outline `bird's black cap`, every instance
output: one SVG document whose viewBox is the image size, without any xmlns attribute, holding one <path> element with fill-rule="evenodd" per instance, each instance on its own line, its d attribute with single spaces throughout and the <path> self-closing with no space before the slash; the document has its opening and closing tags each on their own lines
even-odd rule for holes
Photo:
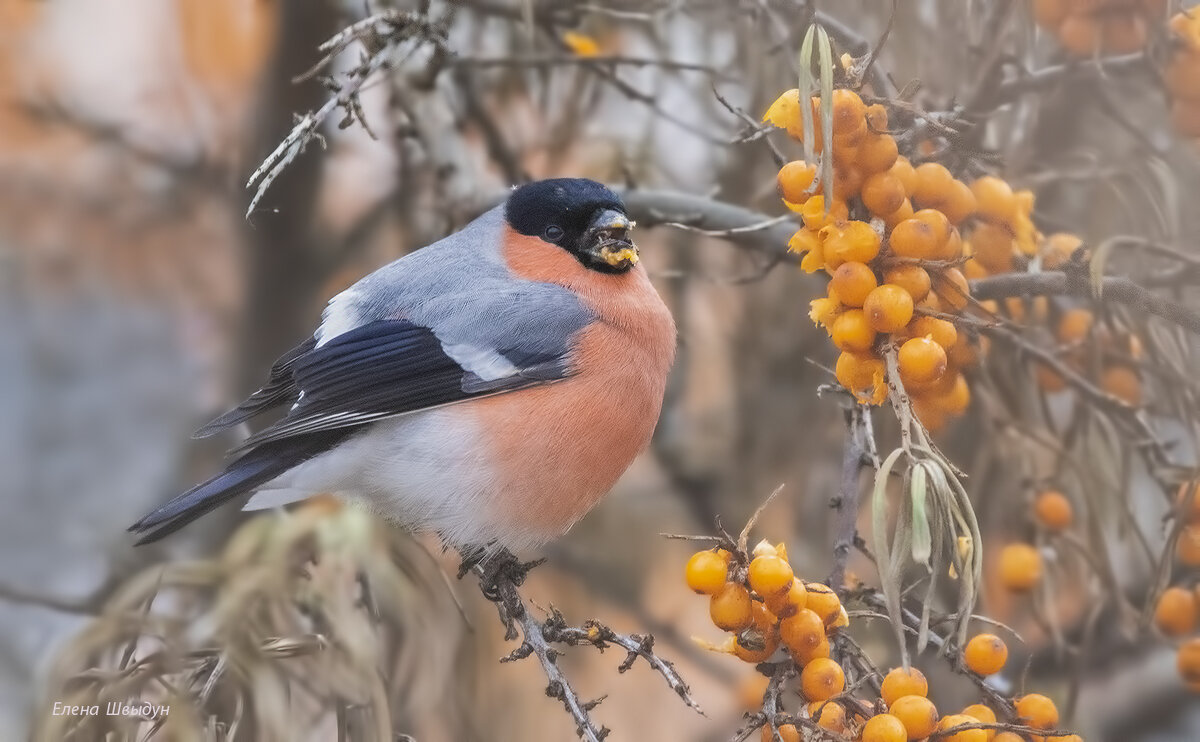
<svg viewBox="0 0 1200 742">
<path fill-rule="evenodd" d="M 597 235 L 597 219 L 607 213 L 626 214 L 625 205 L 617 194 L 601 183 L 585 178 L 558 178 L 537 181 L 517 187 L 509 196 L 505 209 L 506 220 L 513 229 L 522 234 L 537 237 L 566 249 L 591 268 L 605 272 L 624 272 L 595 259 L 593 243 Z"/>
</svg>

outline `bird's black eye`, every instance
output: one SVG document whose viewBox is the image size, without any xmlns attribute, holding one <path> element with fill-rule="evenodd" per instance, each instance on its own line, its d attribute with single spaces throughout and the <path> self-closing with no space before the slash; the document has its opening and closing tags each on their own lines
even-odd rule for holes
<svg viewBox="0 0 1200 742">
<path fill-rule="evenodd" d="M 546 242 L 557 243 L 564 235 L 564 230 L 560 227 L 556 225 L 550 225 L 545 228 L 543 235 Z"/>
</svg>

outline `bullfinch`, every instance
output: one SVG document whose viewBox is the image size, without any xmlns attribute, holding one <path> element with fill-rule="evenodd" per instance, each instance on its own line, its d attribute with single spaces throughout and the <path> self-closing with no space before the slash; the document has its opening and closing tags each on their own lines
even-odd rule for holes
<svg viewBox="0 0 1200 742">
<path fill-rule="evenodd" d="M 673 318 L 648 279 L 630 235 L 632 223 L 618 194 L 588 179 L 548 179 L 514 188 L 507 200 L 448 237 L 405 256 L 368 275 L 330 300 L 316 333 L 277 360 L 261 390 L 196 432 L 196 437 L 211 436 L 280 406 L 287 412 L 236 447 L 223 471 L 146 515 L 131 527 L 145 542 L 157 540 L 225 502 L 248 495 L 247 510 L 277 507 L 323 493 L 361 500 L 378 513 L 415 531 L 435 531 L 453 547 L 533 548 L 564 533 L 605 495 L 649 442 L 659 415 L 677 338 Z"/>
</svg>

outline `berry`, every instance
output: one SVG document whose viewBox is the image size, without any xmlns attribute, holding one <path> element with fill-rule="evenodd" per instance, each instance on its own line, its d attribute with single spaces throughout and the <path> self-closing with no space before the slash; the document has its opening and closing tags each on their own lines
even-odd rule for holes
<svg viewBox="0 0 1200 742">
<path fill-rule="evenodd" d="M 937 295 L 944 306 L 953 311 L 960 311 L 966 307 L 969 301 L 970 291 L 967 280 L 959 268 L 944 268 L 932 276 L 933 290 Z"/>
<path fill-rule="evenodd" d="M 938 247 L 934 254 L 935 258 L 946 259 L 944 251 L 946 244 L 950 238 L 953 227 L 946 215 L 941 210 L 930 208 L 924 208 L 914 213 L 913 218 L 927 224 L 933 232 L 934 241 Z"/>
<path fill-rule="evenodd" d="M 944 213 L 949 221 L 956 225 L 964 221 L 967 217 L 976 212 L 977 208 L 976 197 L 968 186 L 960 181 L 954 180 L 950 186 L 946 198 L 936 204 L 937 208 Z"/>
<path fill-rule="evenodd" d="M 907 732 L 909 740 L 919 740 L 928 737 L 936 730 L 938 719 L 938 713 L 933 703 L 923 696 L 915 695 L 906 695 L 895 700 L 889 707 L 889 712 L 900 720 Z"/>
<path fill-rule="evenodd" d="M 1142 399 L 1141 381 L 1136 371 L 1125 365 L 1111 365 L 1104 369 L 1101 374 L 1100 385 L 1104 391 L 1131 406 L 1140 406 Z"/>
<path fill-rule="evenodd" d="M 973 704 L 963 709 L 962 714 L 972 718 L 979 722 L 990 724 L 994 724 L 998 721 L 995 713 L 988 707 L 982 704 Z M 989 741 L 995 736 L 996 730 L 986 730 L 986 737 Z"/>
<path fill-rule="evenodd" d="M 800 678 L 800 686 L 805 697 L 810 701 L 825 701 L 840 693 L 844 690 L 845 682 L 844 672 L 838 663 L 828 658 L 817 658 L 812 660 L 803 667 Z"/>
<path fill-rule="evenodd" d="M 863 727 L 860 738 L 861 742 L 907 742 L 908 737 L 906 728 L 897 716 L 889 714 L 880 714 L 870 718 Z"/>
<path fill-rule="evenodd" d="M 876 331 L 871 327 L 867 317 L 862 309 L 849 309 L 841 314 L 834 320 L 830 333 L 834 345 L 843 351 L 860 353 L 869 350 L 875 341 Z"/>
<path fill-rule="evenodd" d="M 752 601 L 746 588 L 739 584 L 730 582 L 724 585 L 721 590 L 713 594 L 710 601 L 710 618 L 716 626 L 727 631 L 741 631 L 749 626 L 753 621 L 752 606 Z"/>
<path fill-rule="evenodd" d="M 1200 480 L 1182 483 L 1177 492 L 1176 501 L 1182 517 L 1189 523 L 1200 523 Z"/>
<path fill-rule="evenodd" d="M 915 190 L 917 183 L 917 178 L 915 169 L 906 157 L 899 156 L 889 171 L 893 175 L 900 180 L 904 188 L 906 195 L 911 197 Z"/>
<path fill-rule="evenodd" d="M 886 107 L 879 103 L 870 105 L 866 109 L 866 122 L 870 130 L 875 133 L 886 133 L 888 128 L 888 115 Z"/>
<path fill-rule="evenodd" d="M 802 652 L 811 651 L 826 640 L 826 636 L 823 621 L 814 611 L 806 608 L 800 610 L 794 615 L 784 619 L 781 623 L 779 628 L 781 640 L 792 652 Z"/>
<path fill-rule="evenodd" d="M 1176 552 L 1177 559 L 1183 565 L 1189 567 L 1200 567 L 1200 525 L 1187 525 L 1179 535 Z"/>
<path fill-rule="evenodd" d="M 961 373 L 955 373 L 952 378 L 948 373 L 944 378 L 951 378 L 948 388 L 942 390 L 934 400 L 934 404 L 941 412 L 951 415 L 960 415 L 965 412 L 969 405 L 971 397 L 969 384 Z M 943 380 L 942 385 L 946 385 Z"/>
<path fill-rule="evenodd" d="M 984 222 L 977 225 L 971 235 L 970 241 L 972 246 L 974 259 L 991 274 L 1011 272 L 1013 268 L 1013 235 L 1007 226 Z"/>
<path fill-rule="evenodd" d="M 902 287 L 892 284 L 884 284 L 873 289 L 866 298 L 862 306 L 868 322 L 875 331 L 886 333 L 897 332 L 908 324 L 913 315 L 914 307 L 912 296 Z"/>
<path fill-rule="evenodd" d="M 850 221 L 839 230 L 830 233 L 825 240 L 824 247 L 827 263 L 831 257 L 837 256 L 839 266 L 842 262 L 855 262 L 866 263 L 875 258 L 880 248 L 880 237 L 870 224 L 860 221 Z"/>
<path fill-rule="evenodd" d="M 863 182 L 860 193 L 863 204 L 875 215 L 883 217 L 893 213 L 901 207 L 906 197 L 905 189 L 902 182 L 889 171 L 872 174 Z"/>
<path fill-rule="evenodd" d="M 1096 53 L 1101 41 L 1101 27 L 1095 16 L 1088 14 L 1074 13 L 1067 16 L 1058 27 L 1058 40 L 1066 50 L 1077 57 L 1088 57 Z"/>
<path fill-rule="evenodd" d="M 866 107 L 858 94 L 850 89 L 835 89 L 832 95 L 832 128 L 835 136 L 854 131 L 865 125 Z"/>
<path fill-rule="evenodd" d="M 1042 562 L 1040 554 L 1033 546 L 1023 543 L 1013 543 L 1005 546 L 1001 552 L 999 566 L 1001 583 L 1006 589 L 1014 591 L 1026 591 L 1035 586 L 1040 580 L 1042 573 Z"/>
<path fill-rule="evenodd" d="M 795 725 L 787 724 L 777 727 L 779 738 L 785 742 L 801 742 L 802 738 L 800 733 Z M 762 742 L 777 742 L 777 738 L 769 725 L 762 726 L 761 737 Z"/>
<path fill-rule="evenodd" d="M 807 607 L 818 615 L 826 626 L 832 624 L 837 618 L 841 607 L 841 603 L 835 592 L 829 587 L 820 583 L 806 583 L 807 597 Z"/>
<path fill-rule="evenodd" d="M 893 254 L 902 257 L 922 259 L 934 259 L 944 245 L 945 235 L 941 235 L 923 219 L 916 219 L 915 215 L 902 221 L 893 227 L 889 239 L 889 245 Z"/>
<path fill-rule="evenodd" d="M 1033 7 L 1034 18 L 1038 25 L 1048 29 L 1056 29 L 1069 12 L 1068 0 L 1034 0 Z"/>
<path fill-rule="evenodd" d="M 883 217 L 886 226 L 889 230 L 894 228 L 898 224 L 912 217 L 914 212 L 910 199 L 905 198 L 900 207 L 897 211 Z"/>
<path fill-rule="evenodd" d="M 956 344 L 958 337 L 958 332 L 953 323 L 946 320 L 926 315 L 922 315 L 914 318 L 909 324 L 906 330 L 906 334 L 911 337 L 929 337 L 936 343 L 944 348 L 949 348 Z"/>
<path fill-rule="evenodd" d="M 897 161 L 898 151 L 894 138 L 888 134 L 868 134 L 860 144 L 857 153 L 857 162 L 864 172 L 871 174 L 888 170 Z"/>
<path fill-rule="evenodd" d="M 1180 646 L 1177 655 L 1177 669 L 1181 677 L 1188 683 L 1195 683 L 1200 682 L 1200 637 L 1188 639 Z"/>
<path fill-rule="evenodd" d="M 926 696 L 928 692 L 928 683 L 922 672 L 913 666 L 906 670 L 900 666 L 888 672 L 881 683 L 881 699 L 889 706 L 902 696 Z"/>
<path fill-rule="evenodd" d="M 1039 494 L 1034 503 L 1033 509 L 1036 521 L 1044 528 L 1053 532 L 1060 532 L 1069 528 L 1073 521 L 1073 511 L 1070 501 L 1060 492 L 1049 490 Z"/>
<path fill-rule="evenodd" d="M 987 731 L 982 729 L 964 729 L 941 737 L 944 742 L 987 742 Z M 979 724 L 978 720 L 973 717 L 961 714 L 945 716 L 937 725 L 937 729 L 942 732 L 948 732 L 958 727 Z"/>
<path fill-rule="evenodd" d="M 811 230 L 818 231 L 824 227 L 848 219 L 848 209 L 844 201 L 834 199 L 831 203 L 828 213 L 826 213 L 825 198 L 823 194 L 819 193 L 808 198 L 800 208 L 800 213 L 806 227 Z"/>
<path fill-rule="evenodd" d="M 884 361 L 873 355 L 842 352 L 837 360 L 835 367 L 835 374 L 839 383 L 853 394 L 860 403 L 881 404 L 886 397 L 885 377 L 886 373 Z"/>
<path fill-rule="evenodd" d="M 840 302 L 851 307 L 862 307 L 868 296 L 877 286 L 877 282 L 874 272 L 864 263 L 853 261 L 843 263 L 834 271 L 830 284 L 830 288 L 835 291 Z"/>
<path fill-rule="evenodd" d="M 1057 708 L 1051 699 L 1043 695 L 1034 693 L 1019 697 L 1015 702 L 1015 709 L 1018 719 L 1027 726 L 1046 730 L 1055 728 L 1059 721 L 1059 714 Z"/>
<path fill-rule="evenodd" d="M 1157 603 L 1154 616 L 1155 623 L 1164 634 L 1174 637 L 1181 637 L 1192 633 L 1196 626 L 1197 618 L 1197 602 L 1196 597 L 1191 591 L 1178 587 L 1171 587 L 1164 591 Z"/>
<path fill-rule="evenodd" d="M 802 160 L 787 162 L 778 172 L 777 181 L 780 193 L 785 200 L 793 204 L 804 204 L 812 194 L 808 190 L 818 174 L 816 168 Z"/>
<path fill-rule="evenodd" d="M 914 264 L 899 264 L 889 269 L 884 276 L 884 283 L 898 285 L 908 292 L 913 302 L 918 302 L 929 293 L 931 286 L 931 278 L 924 268 Z"/>
<path fill-rule="evenodd" d="M 964 662 L 969 669 L 977 674 L 987 676 L 999 672 L 1005 665 L 1008 655 L 1008 649 L 1006 645 L 998 636 L 991 634 L 979 634 L 972 638 L 968 643 L 964 651 Z"/>
<path fill-rule="evenodd" d="M 802 581 L 793 579 L 789 588 L 781 593 L 770 596 L 764 596 L 767 607 L 772 613 L 781 618 L 786 618 L 794 615 L 806 606 L 807 593 Z"/>
<path fill-rule="evenodd" d="M 913 338 L 904 342 L 900 347 L 898 354 L 898 366 L 901 379 L 906 386 L 917 387 L 930 384 L 938 380 L 945 372 L 947 365 L 946 353 L 942 346 L 928 338 Z"/>
<path fill-rule="evenodd" d="M 728 568 L 728 560 L 712 550 L 698 552 L 691 557 L 687 563 L 685 570 L 685 577 L 688 587 L 699 594 L 714 594 L 720 591 L 725 585 Z"/>
<path fill-rule="evenodd" d="M 949 196 L 955 179 L 948 169 L 939 163 L 927 162 L 915 167 L 916 182 L 912 195 L 913 200 L 925 207 L 945 201 Z"/>
<path fill-rule="evenodd" d="M 1077 344 L 1085 340 L 1090 332 L 1094 322 L 1094 315 L 1088 309 L 1076 308 L 1066 311 L 1059 321 L 1056 334 L 1059 342 L 1068 345 Z"/>
<path fill-rule="evenodd" d="M 812 647 L 799 650 L 791 650 L 791 657 L 796 664 L 802 667 L 817 659 L 829 658 L 831 654 L 831 647 L 827 638 L 823 638 L 818 644 Z"/>
<path fill-rule="evenodd" d="M 738 683 L 737 692 L 740 707 L 746 711 L 755 711 L 760 707 L 769 684 L 769 678 L 757 672 L 753 672 Z"/>
<path fill-rule="evenodd" d="M 793 583 L 793 571 L 788 562 L 778 556 L 766 555 L 754 558 L 750 563 L 748 569 L 748 580 L 751 588 L 761 596 L 767 596 L 780 595 L 786 593 Z"/>
<path fill-rule="evenodd" d="M 842 706 L 835 702 L 814 702 L 808 703 L 808 710 L 811 717 L 819 727 L 838 733 L 846 732 L 846 713 Z"/>
<path fill-rule="evenodd" d="M 976 211 L 983 218 L 990 221 L 1005 223 L 1010 223 L 1015 219 L 1017 212 L 1017 203 L 1012 189 L 1006 181 L 993 176 L 985 176 L 976 180 L 969 186 L 976 200 Z"/>
<path fill-rule="evenodd" d="M 1047 270 L 1054 270 L 1060 268 L 1068 262 L 1075 251 L 1083 245 L 1082 240 L 1076 235 L 1060 232 L 1051 235 L 1045 239 L 1039 250 L 1042 267 Z"/>
</svg>

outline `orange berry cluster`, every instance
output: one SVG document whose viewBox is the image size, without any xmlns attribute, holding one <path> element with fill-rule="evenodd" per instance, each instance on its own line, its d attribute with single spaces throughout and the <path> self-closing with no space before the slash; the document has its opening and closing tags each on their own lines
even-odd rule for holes
<svg viewBox="0 0 1200 742">
<path fill-rule="evenodd" d="M 798 714 L 817 726 L 860 742 L 905 742 L 943 733 L 939 738 L 953 742 L 982 742 L 1011 739 L 993 729 L 958 729 L 980 723 L 997 724 L 997 715 L 984 704 L 972 704 L 958 713 L 942 717 L 930 699 L 927 678 L 917 668 L 894 668 L 883 677 L 878 700 L 846 695 L 845 670 L 831 657 L 830 636 L 849 626 L 849 617 L 836 594 L 826 585 L 803 581 L 793 573 L 784 544 L 771 545 L 763 540 L 748 557 L 720 548 L 695 552 L 685 567 L 685 582 L 691 590 L 709 597 L 710 617 L 715 626 L 730 633 L 725 642 L 707 647 L 757 665 L 785 652 L 799 669 L 798 692 L 805 702 Z M 1001 638 L 987 633 L 973 636 L 962 650 L 962 665 L 971 672 L 985 677 L 1002 671 L 1008 659 L 1008 648 Z M 1049 731 L 1058 725 L 1058 712 L 1050 698 L 1031 693 L 1015 700 L 1016 723 Z M 743 685 L 738 694 L 747 712 L 760 709 L 769 680 L 757 673 Z M 778 727 L 779 736 L 786 742 L 802 740 L 801 730 L 793 723 Z M 762 727 L 761 737 L 764 742 L 775 740 L 770 725 Z M 1077 736 L 1044 738 L 1058 742 L 1081 742 Z"/>
<path fill-rule="evenodd" d="M 1015 542 L 1006 545 L 1001 551 L 998 561 L 997 577 L 1002 587 L 1013 592 L 1025 592 L 1033 589 L 1041 580 L 1044 570 L 1043 559 L 1038 549 L 1030 543 Z M 1050 534 L 1059 534 L 1070 528 L 1074 522 L 1074 513 L 1072 503 L 1063 493 L 1053 489 L 1045 489 L 1037 494 L 1032 503 L 1030 514 L 1038 528 Z"/>
<path fill-rule="evenodd" d="M 1139 406 L 1143 398 L 1141 377 L 1138 370 L 1138 364 L 1144 355 L 1141 341 L 1133 333 L 1114 333 L 1103 327 L 1097 329 L 1094 314 L 1086 308 L 1073 308 L 1065 311 L 1058 317 L 1055 333 L 1063 363 L 1085 377 L 1092 374 L 1086 351 L 1086 345 L 1094 337 L 1101 354 L 1097 383 L 1104 391 L 1130 405 Z M 1040 387 L 1047 392 L 1061 391 L 1067 386 L 1063 377 L 1052 368 L 1040 363 L 1035 365 L 1035 376 Z"/>
<path fill-rule="evenodd" d="M 1087 57 L 1098 53 L 1125 54 L 1137 52 L 1145 47 L 1149 36 L 1148 23 L 1162 18 L 1166 12 L 1167 0 L 1034 0 L 1034 15 L 1037 23 L 1054 34 L 1065 50 L 1076 57 Z"/>
<path fill-rule="evenodd" d="M 715 626 L 731 633 L 725 643 L 717 648 L 747 662 L 756 663 L 766 661 L 782 644 L 801 668 L 818 659 L 828 659 L 830 652 L 828 633 L 848 624 L 848 618 L 836 594 L 827 586 L 817 583 L 807 583 L 795 577 L 784 544 L 772 546 L 764 541 L 757 546 L 748 562 L 736 560 L 731 552 L 723 549 L 699 551 L 690 558 L 685 571 L 686 583 L 693 591 L 710 596 L 710 617 Z M 838 688 L 822 698 L 816 692 L 810 700 L 823 701 L 842 690 Z M 829 688 L 839 683 L 831 678 Z"/>
<path fill-rule="evenodd" d="M 949 416 L 963 414 L 970 401 L 969 387 L 960 370 L 974 358 L 969 339 L 939 314 L 962 312 L 969 300 L 968 280 L 958 266 L 963 258 L 963 241 L 957 225 L 976 211 L 975 193 L 940 164 L 926 163 L 916 167 L 898 153 L 896 142 L 887 131 L 887 110 L 879 104 L 867 106 L 855 91 L 840 88 L 832 94 L 832 201 L 827 204 L 817 167 L 801 160 L 787 163 L 779 170 L 778 185 L 786 205 L 801 215 L 803 226 L 790 240 L 789 249 L 804 256 L 800 266 L 809 273 L 824 269 L 831 277 L 827 296 L 812 301 L 810 317 L 827 331 L 841 353 L 835 368 L 838 381 L 862 403 L 881 404 L 887 396 L 883 347 L 893 341 L 898 344 L 898 371 L 906 389 L 913 394 L 915 413 L 931 428 L 938 428 Z M 799 92 L 793 89 L 778 97 L 763 119 L 803 140 Z M 815 122 L 819 123 L 822 100 L 811 98 Z"/>
<path fill-rule="evenodd" d="M 1189 13 L 1181 12 L 1170 20 L 1171 37 L 1177 45 L 1165 70 L 1164 83 L 1171 97 L 1171 123 L 1181 136 L 1200 139 L 1200 11 L 1193 9 Z"/>
<path fill-rule="evenodd" d="M 1195 636 L 1200 618 L 1200 584 L 1193 584 L 1190 588 L 1182 585 L 1175 585 L 1165 590 L 1156 604 L 1154 618 L 1156 626 L 1169 638 L 1184 640 L 1177 652 L 1177 668 L 1184 681 L 1191 690 L 1200 693 L 1200 636 Z M 1183 484 L 1178 492 L 1177 507 L 1179 517 L 1183 519 L 1184 525 L 1177 544 L 1177 560 L 1182 566 L 1190 568 L 1200 567 L 1200 480 Z"/>
</svg>

